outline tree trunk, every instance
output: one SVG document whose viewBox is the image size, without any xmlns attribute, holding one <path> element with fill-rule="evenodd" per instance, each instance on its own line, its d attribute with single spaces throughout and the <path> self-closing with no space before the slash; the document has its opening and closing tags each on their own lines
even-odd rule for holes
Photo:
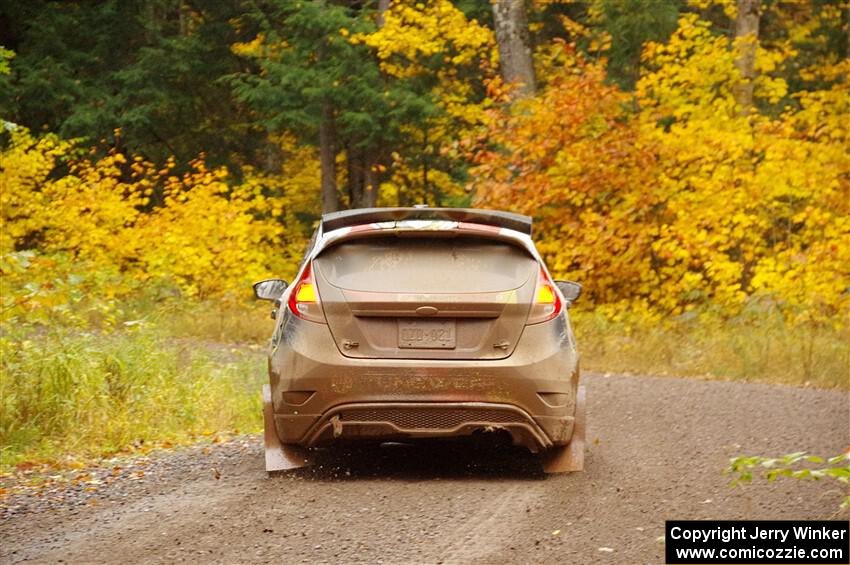
<svg viewBox="0 0 850 565">
<path fill-rule="evenodd" d="M 363 206 L 367 208 L 375 207 L 377 204 L 377 200 L 379 184 L 374 166 L 375 161 L 374 159 L 364 158 L 364 183 Z"/>
<path fill-rule="evenodd" d="M 267 139 L 263 145 L 261 152 L 261 167 L 264 172 L 271 175 L 280 174 L 283 161 L 283 153 L 280 146 L 270 139 Z"/>
<path fill-rule="evenodd" d="M 429 140 L 429 131 L 427 121 L 423 128 L 422 166 L 423 198 L 422 204 L 429 204 L 428 199 L 428 194 L 431 193 L 431 189 L 428 175 L 429 173 L 429 159 L 430 155 Z"/>
<path fill-rule="evenodd" d="M 735 30 L 735 40 L 737 52 L 737 57 L 735 63 L 740 75 L 739 81 L 736 85 L 734 93 L 740 115 L 747 116 L 751 114 L 753 105 L 753 99 L 754 81 L 756 76 L 755 69 L 756 50 L 759 36 L 759 8 L 760 0 L 737 0 L 737 14 Z"/>
<path fill-rule="evenodd" d="M 513 95 L 517 98 L 526 97 L 534 94 L 535 88 L 535 79 L 532 58 L 532 53 L 524 0 L 493 0 L 492 5 L 497 42 L 502 76 L 505 82 L 519 84 Z"/>
<path fill-rule="evenodd" d="M 845 58 L 850 59 L 850 3 L 848 3 L 842 15 L 842 27 L 845 31 L 844 45 L 845 49 Z"/>
<path fill-rule="evenodd" d="M 378 12 L 376 22 L 378 28 L 382 28 L 385 23 L 385 13 L 389 8 L 390 4 L 390 0 L 378 0 L 378 5 L 377 10 Z"/>
<path fill-rule="evenodd" d="M 339 211 L 339 200 L 337 192 L 336 171 L 336 134 L 334 124 L 333 110 L 330 104 L 325 104 L 319 129 L 322 206 L 323 213 Z"/>
<path fill-rule="evenodd" d="M 349 197 L 349 209 L 363 208 L 363 183 L 364 177 L 362 159 L 362 150 L 350 144 L 346 152 L 347 172 L 347 189 Z"/>
<path fill-rule="evenodd" d="M 376 207 L 380 183 L 379 176 L 375 166 L 380 162 L 380 152 L 373 148 L 364 150 L 362 154 L 363 160 L 363 183 L 362 206 L 367 208 Z M 379 29 L 385 25 L 386 20 L 385 16 L 390 7 L 390 0 L 378 0 L 376 24 Z M 388 80 L 386 76 L 382 74 L 385 81 Z"/>
</svg>

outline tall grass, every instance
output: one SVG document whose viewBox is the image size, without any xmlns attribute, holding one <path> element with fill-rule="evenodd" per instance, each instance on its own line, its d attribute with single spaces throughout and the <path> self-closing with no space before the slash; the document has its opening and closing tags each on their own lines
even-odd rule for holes
<svg viewBox="0 0 850 565">
<path fill-rule="evenodd" d="M 273 306 L 268 302 L 235 303 L 229 302 L 208 302 L 200 304 L 185 301 L 171 303 L 157 307 L 152 317 L 161 329 L 172 336 L 190 336 L 198 339 L 224 343 L 263 344 L 267 342 L 271 335 L 274 323 L 270 315 Z"/>
<path fill-rule="evenodd" d="M 0 464 L 9 465 L 28 458 L 56 460 L 67 454 L 94 457 L 110 454 L 131 446 L 158 441 L 185 441 L 201 434 L 234 429 L 252 431 L 261 428 L 260 386 L 265 377 L 262 356 L 249 350 L 234 348 L 211 349 L 207 343 L 196 344 L 192 339 L 176 340 L 158 328 L 147 328 L 143 326 L 110 334 L 90 333 L 61 329 L 1 337 L 0 398 Z"/>
<path fill-rule="evenodd" d="M 123 316 L 110 326 L 80 326 L 4 323 L 0 336 L 0 468 L 26 460 L 60 461 L 67 456 L 96 458 L 142 444 L 189 441 L 202 435 L 231 430 L 260 431 L 262 423 L 260 388 L 267 376 L 262 351 L 272 327 L 267 305 L 244 306 L 219 302 L 199 303 L 177 300 L 126 305 Z M 587 309 L 572 312 L 585 370 L 737 379 L 832 388 L 850 388 L 850 336 L 847 331 L 821 327 L 788 327 L 779 316 L 770 314 L 727 320 L 706 315 L 662 323 L 614 322 Z"/>
<path fill-rule="evenodd" d="M 573 317 L 582 357 L 582 368 L 601 371 L 705 377 L 832 388 L 850 388 L 850 333 L 845 325 L 843 329 L 813 325 L 789 326 L 777 312 L 727 319 L 705 316 L 671 320 L 664 323 L 615 322 L 589 312 L 578 311 Z"/>
</svg>

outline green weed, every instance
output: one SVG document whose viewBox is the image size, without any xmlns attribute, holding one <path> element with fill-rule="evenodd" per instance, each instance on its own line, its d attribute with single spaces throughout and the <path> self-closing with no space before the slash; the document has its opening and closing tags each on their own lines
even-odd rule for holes
<svg viewBox="0 0 850 565">
<path fill-rule="evenodd" d="M 184 442 L 200 435 L 226 430 L 256 431 L 261 428 L 260 386 L 265 377 L 262 355 L 247 348 L 215 347 L 189 339 L 175 340 L 158 328 L 146 328 L 141 326 L 109 334 L 83 333 L 60 328 L 22 333 L 8 332 L 0 338 L 0 403 L 0 465 L 11 465 L 26 459 L 57 461 L 66 456 L 97 457 L 117 452 L 130 447 L 165 441 Z"/>
</svg>

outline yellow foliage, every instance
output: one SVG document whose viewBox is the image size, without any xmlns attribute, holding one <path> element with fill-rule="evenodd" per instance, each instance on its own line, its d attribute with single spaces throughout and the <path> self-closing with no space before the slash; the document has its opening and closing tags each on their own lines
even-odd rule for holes
<svg viewBox="0 0 850 565">
<path fill-rule="evenodd" d="M 468 18 L 450 0 L 441 0 L 425 3 L 402 0 L 392 3 L 384 18 L 384 25 L 373 33 L 353 35 L 350 41 L 367 45 L 375 50 L 383 72 L 399 79 L 427 76 L 435 78 L 431 94 L 445 114 L 404 128 L 405 137 L 413 147 L 422 147 L 421 151 L 394 154 L 391 179 L 381 185 L 380 205 L 398 205 L 401 190 L 409 202 L 436 204 L 460 200 L 465 194 L 462 185 L 445 172 L 423 164 L 422 159 L 437 159 L 441 155 L 450 153 L 457 140 L 471 134 L 472 130 L 484 121 L 487 108 L 494 102 L 490 97 L 476 103 L 476 85 L 467 75 L 477 76 L 483 66 L 486 80 L 496 89 L 498 83 L 494 70 L 499 62 L 494 33 L 486 26 Z"/>
<path fill-rule="evenodd" d="M 706 11 L 716 7 L 721 9 L 726 16 L 731 20 L 734 21 L 737 15 L 737 5 L 736 0 L 688 0 L 687 3 L 689 7 L 699 10 Z"/>
<path fill-rule="evenodd" d="M 22 127 L 10 131 L 10 142 L 0 155 L 2 191 L 2 269 L 17 311 L 34 311 L 70 299 L 70 291 L 54 292 L 68 282 L 76 291 L 96 289 L 114 298 L 141 282 L 172 281 L 187 295 L 201 297 L 247 294 L 250 283 L 266 276 L 292 276 L 309 233 L 299 218 L 317 208 L 317 163 L 312 151 L 297 147 L 290 139 L 278 140 L 289 158 L 283 175 L 267 176 L 247 167 L 240 182 L 230 179 L 225 169 L 208 170 L 202 160 L 195 161 L 190 171 L 177 175 L 173 161 L 158 170 L 150 163 L 115 152 L 93 161 L 73 158 L 75 144 L 47 136 L 36 139 Z M 66 275 L 51 275 L 50 265 L 61 265 Z M 67 174 L 55 178 L 51 173 L 59 166 L 67 167 Z M 21 255 L 18 251 L 28 249 L 40 252 Z M 92 272 L 103 276 L 89 280 Z M 116 284 L 118 274 L 125 284 Z M 79 273 L 71 265 L 80 265 Z"/>
<path fill-rule="evenodd" d="M 425 60 L 438 55 L 448 67 L 470 65 L 478 65 L 481 60 L 489 60 L 494 66 L 497 61 L 493 31 L 475 21 L 467 19 L 463 13 L 448 0 L 437 0 L 426 4 L 402 0 L 393 3 L 384 17 L 384 25 L 374 33 L 355 35 L 351 40 L 356 43 L 361 42 L 376 49 L 383 71 L 392 76 L 407 77 L 426 72 Z"/>
<path fill-rule="evenodd" d="M 733 92 L 734 87 L 740 80 L 740 74 L 735 65 L 736 50 L 726 37 L 715 35 L 710 28 L 710 24 L 694 14 L 687 14 L 680 19 L 678 28 L 667 43 L 647 42 L 642 53 L 642 61 L 651 71 L 642 75 L 637 85 L 637 93 L 647 107 L 651 107 L 660 115 L 671 115 L 677 119 L 704 118 L 720 123 L 735 116 L 738 110 Z M 758 74 L 754 84 L 754 97 L 776 103 L 788 92 L 784 79 L 769 75 L 791 54 L 783 50 L 769 50 L 758 46 L 755 66 Z M 738 42 L 747 42 L 749 38 L 740 38 Z"/>
<path fill-rule="evenodd" d="M 140 251 L 140 258 L 146 268 L 140 275 L 155 278 L 172 277 L 189 296 L 210 296 L 241 286 L 247 286 L 267 272 L 268 249 L 262 244 L 274 241 L 280 236 L 281 228 L 273 223 L 260 223 L 255 220 L 254 214 L 263 212 L 268 204 L 265 198 L 249 185 L 238 185 L 232 188 L 227 186 L 225 171 L 206 171 L 199 162 L 194 171 L 181 177 L 169 177 L 164 188 L 164 205 L 154 213 L 144 216 L 139 222 L 136 235 L 151 244 Z"/>
<path fill-rule="evenodd" d="M 606 83 L 602 64 L 587 62 L 568 47 L 560 58 L 562 65 L 542 94 L 507 111 L 493 110 L 487 133 L 480 136 L 472 182 L 480 204 L 532 214 L 538 222 L 539 246 L 557 275 L 585 282 L 596 309 L 615 320 L 623 311 L 642 312 L 648 320 L 708 308 L 733 316 L 756 298 L 779 309 L 791 322 L 846 325 L 850 299 L 850 143 L 848 136 L 850 93 L 847 81 L 838 81 L 826 89 L 798 94 L 800 106 L 774 118 L 763 115 L 739 116 L 731 88 L 739 78 L 734 63 L 734 47 L 727 38 L 715 36 L 696 15 L 686 15 L 667 44 L 648 44 L 642 56 L 647 69 L 638 84 L 635 114 L 626 109 L 627 96 Z M 772 103 L 786 95 L 784 82 L 762 74 L 755 93 Z M 758 50 L 758 66 L 765 74 L 781 63 L 788 52 Z"/>
<path fill-rule="evenodd" d="M 662 269 L 673 275 L 689 269 L 658 303 L 674 311 L 681 292 L 711 293 L 714 302 L 732 311 L 754 293 L 769 294 L 780 303 L 791 320 L 847 321 L 836 315 L 850 307 L 850 264 L 845 253 L 850 236 L 850 156 L 847 124 L 850 113 L 850 85 L 839 81 L 827 90 L 805 91 L 798 95 L 801 109 L 788 109 L 778 120 L 758 115 L 748 118 L 739 117 L 730 88 L 738 79 L 731 48 L 725 38 L 712 37 L 705 23 L 687 15 L 667 45 L 649 45 L 643 56 L 651 70 L 642 77 L 638 87 L 640 106 L 647 109 L 640 117 L 645 139 L 653 141 L 660 157 L 658 183 L 663 193 L 671 195 L 665 208 L 676 216 L 652 246 L 667 262 Z M 758 48 L 757 68 L 762 73 L 756 83 L 756 95 L 774 104 L 786 94 L 786 83 L 769 75 L 790 53 Z M 657 118 L 671 115 L 675 120 L 665 129 L 658 127 Z"/>
<path fill-rule="evenodd" d="M 726 38 L 713 35 L 707 22 L 701 20 L 694 14 L 688 14 L 680 19 L 679 27 L 666 44 L 650 42 L 645 46 L 642 56 L 644 63 L 655 69 L 652 73 L 644 74 L 637 85 L 637 93 L 647 108 L 654 108 L 659 115 L 670 115 L 678 119 L 696 117 L 709 117 L 715 121 L 735 116 L 736 108 L 732 87 L 739 78 L 734 63 L 734 52 L 729 49 Z"/>
<path fill-rule="evenodd" d="M 16 242 L 21 242 L 30 234 L 37 232 L 41 228 L 43 221 L 42 217 L 50 201 L 47 195 L 40 190 L 41 186 L 55 167 L 57 158 L 65 154 L 71 146 L 71 142 L 59 140 L 56 135 L 47 135 L 37 140 L 31 137 L 26 129 L 9 124 L 7 129 L 10 140 L 7 147 L 0 155 L 0 218 L 2 225 L 0 232 L 0 253 L 6 253 L 14 249 Z"/>
<path fill-rule="evenodd" d="M 598 312 L 615 320 L 627 310 L 651 321 L 707 308 L 731 316 L 756 302 L 773 306 L 794 323 L 846 325 L 850 299 L 850 88 L 847 59 L 803 69 L 799 78 L 820 85 L 788 97 L 786 83 L 776 75 L 831 10 L 798 21 L 784 40 L 758 46 L 755 97 L 774 106 L 771 114 L 740 115 L 732 89 L 740 79 L 735 63 L 736 46 L 693 13 L 685 15 L 667 43 L 647 43 L 642 56 L 644 68 L 634 97 L 607 83 L 604 60 L 592 62 L 561 41 L 537 51 L 546 85 L 537 96 L 502 106 L 500 81 L 485 72 L 489 97 L 474 104 L 475 89 L 460 69 L 495 64 L 495 42 L 488 28 L 468 19 L 447 0 L 426 3 L 394 2 L 380 31 L 347 36 L 374 48 L 387 75 L 408 78 L 432 72 L 433 93 L 446 114 L 407 127 L 404 139 L 419 150 L 393 154 L 379 204 L 394 205 L 400 201 L 460 203 L 475 189 L 479 205 L 520 211 L 535 216 L 540 249 L 556 275 L 583 281 Z M 107 318 L 117 299 L 141 285 L 174 284 L 186 295 L 200 297 L 247 294 L 248 284 L 266 276 L 292 277 L 320 206 L 317 154 L 286 137 L 275 139 L 284 154 L 282 170 L 269 174 L 245 166 L 237 179 L 198 160 L 186 172 L 170 162 L 161 168 L 114 151 L 100 158 L 82 159 L 76 143 L 7 126 L 5 147 L 0 154 L 0 244 L 4 315 L 30 314 L 38 319 L 96 293 L 106 301 L 91 309 Z M 473 159 L 467 188 L 428 160 L 457 159 L 464 155 Z M 233 47 L 248 55 L 263 47 L 262 39 Z M 719 0 L 693 0 L 703 8 Z"/>
</svg>

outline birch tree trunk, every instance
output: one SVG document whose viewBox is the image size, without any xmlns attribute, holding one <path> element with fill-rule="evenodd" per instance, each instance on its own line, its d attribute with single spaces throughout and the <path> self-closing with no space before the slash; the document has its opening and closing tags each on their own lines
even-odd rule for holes
<svg viewBox="0 0 850 565">
<path fill-rule="evenodd" d="M 518 87 L 515 92 L 515 97 L 526 97 L 534 94 L 535 88 L 535 78 L 532 60 L 532 53 L 526 13 L 525 0 L 493 0 L 492 5 L 501 72 L 502 76 L 506 83 L 517 83 Z"/>
<path fill-rule="evenodd" d="M 737 0 L 737 13 L 735 31 L 735 40 L 737 51 L 736 66 L 740 74 L 740 81 L 736 84 L 734 92 L 740 115 L 747 116 L 751 114 L 753 105 L 753 99 L 754 81 L 756 77 L 755 67 L 756 51 L 759 35 L 759 9 L 760 0 Z"/>
</svg>

